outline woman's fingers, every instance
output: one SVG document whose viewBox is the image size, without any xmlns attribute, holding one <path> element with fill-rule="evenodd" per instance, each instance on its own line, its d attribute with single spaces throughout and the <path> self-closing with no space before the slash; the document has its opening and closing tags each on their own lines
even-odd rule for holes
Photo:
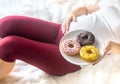
<svg viewBox="0 0 120 84">
<path fill-rule="evenodd" d="M 104 53 L 107 54 L 120 54 L 120 44 L 112 41 L 108 41 L 106 44 L 105 48 L 104 49 Z"/>
<path fill-rule="evenodd" d="M 72 21 L 76 21 L 76 16 L 70 16 L 63 22 L 62 27 L 62 31 L 64 35 L 67 31 L 69 31 L 70 24 Z"/>
<path fill-rule="evenodd" d="M 69 31 L 69 27 L 72 20 L 70 17 L 66 22 L 66 31 Z"/>
<path fill-rule="evenodd" d="M 71 22 L 71 21 L 72 20 L 68 19 L 64 21 L 62 25 L 62 31 L 64 35 L 69 29 L 69 26 Z"/>
<path fill-rule="evenodd" d="M 77 17 L 75 16 L 73 16 L 73 21 L 75 21 L 76 23 Z"/>
<path fill-rule="evenodd" d="M 62 28 L 62 33 L 64 34 L 66 30 L 64 29 L 66 29 L 66 25 L 65 21 L 64 21 L 61 28 Z"/>
<path fill-rule="evenodd" d="M 107 41 L 105 42 L 104 55 L 105 55 L 109 54 L 111 49 L 111 41 Z"/>
</svg>

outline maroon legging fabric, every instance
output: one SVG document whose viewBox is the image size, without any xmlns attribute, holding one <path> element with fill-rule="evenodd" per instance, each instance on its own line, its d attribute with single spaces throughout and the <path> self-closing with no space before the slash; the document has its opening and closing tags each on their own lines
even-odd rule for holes
<svg viewBox="0 0 120 84">
<path fill-rule="evenodd" d="M 4 60 L 4 61 L 11 62 L 15 61 L 17 59 L 24 61 L 39 68 L 44 71 L 50 74 L 55 75 L 63 75 L 68 73 L 73 72 L 80 69 L 80 66 L 75 65 L 70 63 L 64 59 L 61 55 L 59 51 L 59 42 L 61 38 L 63 35 L 61 31 L 61 25 L 59 24 L 54 23 L 46 21 L 41 20 L 36 18 L 21 16 L 9 16 L 2 18 L 0 21 L 0 37 L 2 38 L 0 41 L 0 58 Z"/>
</svg>

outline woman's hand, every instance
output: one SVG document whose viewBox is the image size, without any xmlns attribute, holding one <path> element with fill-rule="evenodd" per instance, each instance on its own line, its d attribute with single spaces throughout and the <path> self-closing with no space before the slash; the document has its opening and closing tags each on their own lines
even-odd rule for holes
<svg viewBox="0 0 120 84">
<path fill-rule="evenodd" d="M 120 43 L 117 43 L 112 41 L 108 41 L 107 40 L 106 45 L 104 49 L 105 56 L 107 54 L 120 54 Z"/>
<path fill-rule="evenodd" d="M 76 15 L 71 13 L 64 21 L 62 25 L 62 31 L 64 35 L 68 30 L 69 32 L 69 27 L 71 22 L 74 21 L 76 21 L 77 16 Z"/>
<path fill-rule="evenodd" d="M 81 15 L 86 14 L 87 14 L 87 10 L 86 7 L 81 7 L 79 8 L 78 8 L 70 13 L 69 14 L 68 16 L 64 21 L 62 25 L 62 32 L 65 34 L 68 30 L 69 32 L 69 27 L 71 22 L 74 21 L 76 21 L 76 18 Z"/>
<path fill-rule="evenodd" d="M 81 7 L 76 8 L 76 9 L 69 13 L 68 17 L 65 19 L 62 25 L 62 31 L 64 35 L 68 30 L 69 32 L 69 27 L 71 22 L 73 21 L 77 21 L 76 20 L 77 17 L 82 15 L 86 15 L 90 13 L 92 13 L 99 9 L 99 5 L 97 4 L 95 4 L 93 5 Z"/>
</svg>

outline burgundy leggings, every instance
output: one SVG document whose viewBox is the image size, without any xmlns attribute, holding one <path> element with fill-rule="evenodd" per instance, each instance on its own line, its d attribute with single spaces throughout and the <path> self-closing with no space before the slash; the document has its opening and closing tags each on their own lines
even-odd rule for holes
<svg viewBox="0 0 120 84">
<path fill-rule="evenodd" d="M 17 59 L 24 61 L 39 68 L 44 71 L 50 74 L 55 75 L 63 75 L 68 73 L 73 72 L 80 69 L 80 66 L 75 65 L 68 62 L 62 57 L 59 51 L 59 46 L 58 48 L 59 42 L 60 40 L 63 35 L 61 31 L 61 25 L 59 24 L 49 22 L 34 18 L 22 16 L 9 16 L 2 18 L 0 21 L 0 37 L 2 38 L 0 41 L 0 58 L 4 60 L 4 61 L 11 62 L 15 61 Z"/>
</svg>

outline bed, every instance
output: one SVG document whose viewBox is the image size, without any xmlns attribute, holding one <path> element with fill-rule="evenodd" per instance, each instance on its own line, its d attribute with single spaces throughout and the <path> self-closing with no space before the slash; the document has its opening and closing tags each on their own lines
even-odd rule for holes
<svg viewBox="0 0 120 84">
<path fill-rule="evenodd" d="M 52 76 L 31 65 L 19 60 L 17 60 L 14 68 L 10 74 L 5 78 L 1 80 L 0 79 L 0 84 L 119 84 L 120 80 L 119 81 L 120 77 L 120 56 L 113 56 L 109 55 L 111 56 L 106 56 L 101 62 L 93 66 L 93 65 L 86 66 L 82 68 L 82 69 L 72 73 L 67 74 L 63 76 Z M 33 17 L 42 19 L 54 22 L 61 23 L 62 23 L 69 11 L 79 6 L 82 6 L 96 3 L 102 0 L 11 0 L 1 0 L 0 3 L 0 18 L 1 18 L 8 15 L 21 15 Z"/>
</svg>

